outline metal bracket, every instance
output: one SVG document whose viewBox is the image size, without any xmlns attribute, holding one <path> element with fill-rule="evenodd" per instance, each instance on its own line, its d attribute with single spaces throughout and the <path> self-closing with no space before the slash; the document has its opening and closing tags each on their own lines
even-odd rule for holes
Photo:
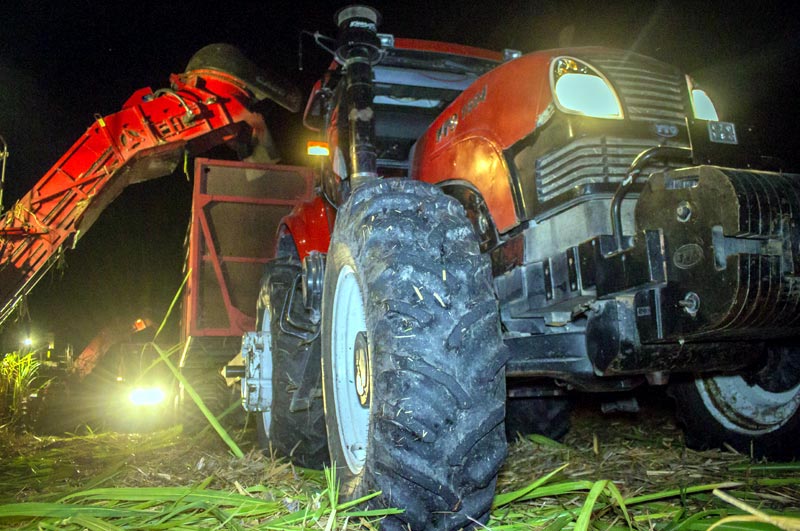
<svg viewBox="0 0 800 531">
<path fill-rule="evenodd" d="M 271 343 L 271 334 L 269 330 L 248 332 L 243 336 L 241 352 L 245 362 L 245 375 L 241 384 L 243 408 L 249 412 L 267 412 L 271 410 L 272 392 L 272 358 L 270 349 Z M 269 319 L 268 315 L 264 318 Z"/>
</svg>

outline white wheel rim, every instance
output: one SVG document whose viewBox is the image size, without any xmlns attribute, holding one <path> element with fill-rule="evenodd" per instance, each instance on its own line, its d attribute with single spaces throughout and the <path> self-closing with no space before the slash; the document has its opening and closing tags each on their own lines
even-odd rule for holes
<svg viewBox="0 0 800 531">
<path fill-rule="evenodd" d="M 740 376 L 719 376 L 707 379 L 697 379 L 695 382 L 700 395 L 708 411 L 726 428 L 735 432 L 751 435 L 758 435 L 776 430 L 788 421 L 800 407 L 800 384 L 784 392 L 769 392 L 756 385 L 751 386 Z"/>
<path fill-rule="evenodd" d="M 352 474 L 357 475 L 363 470 L 366 454 L 369 419 L 369 404 L 364 407 L 360 403 L 356 382 L 370 375 L 357 374 L 355 356 L 355 345 L 357 334 L 366 330 L 364 306 L 359 286 L 353 269 L 345 265 L 340 271 L 337 280 L 333 304 L 330 342 L 331 354 L 331 372 L 334 404 L 339 438 L 347 466 Z"/>
<path fill-rule="evenodd" d="M 262 356 L 260 361 L 262 365 L 262 369 L 260 373 L 269 377 L 271 382 L 273 372 L 271 334 L 271 312 L 265 307 L 263 311 L 261 331 L 267 332 L 266 337 L 270 343 L 264 346 L 264 351 L 266 355 Z M 271 420 L 272 384 L 268 388 L 270 391 L 267 401 L 268 405 L 266 409 L 260 413 L 265 433 L 268 439 L 270 435 Z"/>
</svg>

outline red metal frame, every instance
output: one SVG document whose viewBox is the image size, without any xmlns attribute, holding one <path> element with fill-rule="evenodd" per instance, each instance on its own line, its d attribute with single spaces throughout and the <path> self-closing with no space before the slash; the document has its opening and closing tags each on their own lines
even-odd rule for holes
<svg viewBox="0 0 800 531">
<path fill-rule="evenodd" d="M 185 300 L 183 325 L 185 337 L 238 337 L 255 328 L 255 302 L 259 287 L 257 282 L 248 282 L 249 278 L 237 277 L 228 266 L 234 264 L 256 266 L 259 274 L 268 260 L 274 257 L 274 248 L 270 248 L 266 242 L 271 235 L 277 234 L 278 226 L 266 227 L 261 223 L 248 225 L 247 217 L 225 218 L 224 223 L 235 223 L 239 234 L 261 235 L 264 243 L 247 255 L 224 254 L 221 250 L 224 243 L 210 215 L 211 211 L 223 205 L 237 205 L 254 209 L 273 207 L 293 208 L 312 195 L 314 180 L 313 172 L 310 168 L 291 166 L 255 164 L 245 162 L 197 159 L 195 166 L 195 179 L 192 204 L 192 219 L 189 241 L 188 266 L 190 270 Z M 249 195 L 216 194 L 207 192 L 208 168 L 226 168 L 231 170 L 277 172 L 294 174 L 305 183 L 300 193 L 291 197 L 279 198 Z M 225 326 L 207 326 L 204 313 L 213 308 L 204 307 L 202 300 L 203 290 L 217 290 L 224 307 Z M 236 306 L 232 298 L 233 283 L 252 294 L 252 304 Z M 203 276 L 211 267 L 215 283 L 210 286 Z"/>
<path fill-rule="evenodd" d="M 127 185 L 172 173 L 186 148 L 199 152 L 216 145 L 237 139 L 246 134 L 263 135 L 265 126 L 260 115 L 250 112 L 246 106 L 253 98 L 239 79 L 217 71 L 194 71 L 186 74 L 171 76 L 172 90 L 154 92 L 148 88 L 140 89 L 127 101 L 122 110 L 97 120 L 39 181 L 32 189 L 6 212 L 0 222 L 0 323 L 7 318 L 15 306 L 49 267 L 57 253 L 89 229 L 100 213 Z"/>
<path fill-rule="evenodd" d="M 443 42 L 418 39 L 404 38 L 394 38 L 394 48 L 435 52 L 467 56 L 497 61 L 499 62 L 503 60 L 503 54 L 499 52 L 491 50 L 470 46 Z"/>
</svg>

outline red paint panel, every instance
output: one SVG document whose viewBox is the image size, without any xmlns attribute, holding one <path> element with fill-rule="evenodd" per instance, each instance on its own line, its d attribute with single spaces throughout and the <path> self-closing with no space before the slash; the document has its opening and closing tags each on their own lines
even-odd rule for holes
<svg viewBox="0 0 800 531">
<path fill-rule="evenodd" d="M 549 67 L 551 55 L 547 52 L 528 55 L 502 65 L 481 77 L 459 96 L 434 122 L 418 142 L 412 166 L 413 177 L 434 184 L 450 180 L 467 180 L 475 186 L 484 197 L 499 232 L 505 232 L 518 224 L 513 205 L 509 170 L 502 155 L 504 150 L 534 131 L 538 119 L 552 102 L 549 80 Z"/>
<path fill-rule="evenodd" d="M 416 39 L 400 38 L 394 40 L 394 48 L 445 53 L 480 58 L 497 61 L 499 62 L 503 60 L 503 54 L 499 52 L 475 47 L 456 44 Z"/>
<path fill-rule="evenodd" d="M 331 234 L 335 220 L 335 212 L 326 201 L 317 195 L 309 201 L 304 202 L 297 206 L 283 222 L 286 226 L 294 241 L 301 261 L 312 251 L 327 252 L 330 242 Z"/>
</svg>

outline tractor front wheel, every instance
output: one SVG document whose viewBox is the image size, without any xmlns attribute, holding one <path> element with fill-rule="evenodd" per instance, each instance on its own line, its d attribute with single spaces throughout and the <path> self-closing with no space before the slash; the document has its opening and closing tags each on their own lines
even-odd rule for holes
<svg viewBox="0 0 800 531">
<path fill-rule="evenodd" d="M 800 432 L 800 348 L 773 346 L 768 349 L 768 362 L 761 371 L 748 377 L 737 375 L 704 375 L 676 382 L 671 387 L 670 392 L 677 404 L 677 416 L 684 429 L 687 446 L 696 449 L 719 448 L 727 444 L 741 452 L 756 457 L 765 456 L 772 459 L 789 460 L 800 457 L 800 447 L 797 443 Z"/>
<path fill-rule="evenodd" d="M 507 451 L 504 432 L 505 360 L 488 259 L 480 254 L 478 242 L 461 206 L 431 186 L 413 181 L 388 179 L 359 187 L 339 211 L 326 266 L 322 311 L 323 386 L 329 447 L 341 484 L 341 497 L 350 500 L 378 490 L 383 492 L 376 505 L 402 508 L 405 512 L 384 519 L 382 529 L 444 530 L 471 529 L 488 520 L 498 471 Z"/>
</svg>

